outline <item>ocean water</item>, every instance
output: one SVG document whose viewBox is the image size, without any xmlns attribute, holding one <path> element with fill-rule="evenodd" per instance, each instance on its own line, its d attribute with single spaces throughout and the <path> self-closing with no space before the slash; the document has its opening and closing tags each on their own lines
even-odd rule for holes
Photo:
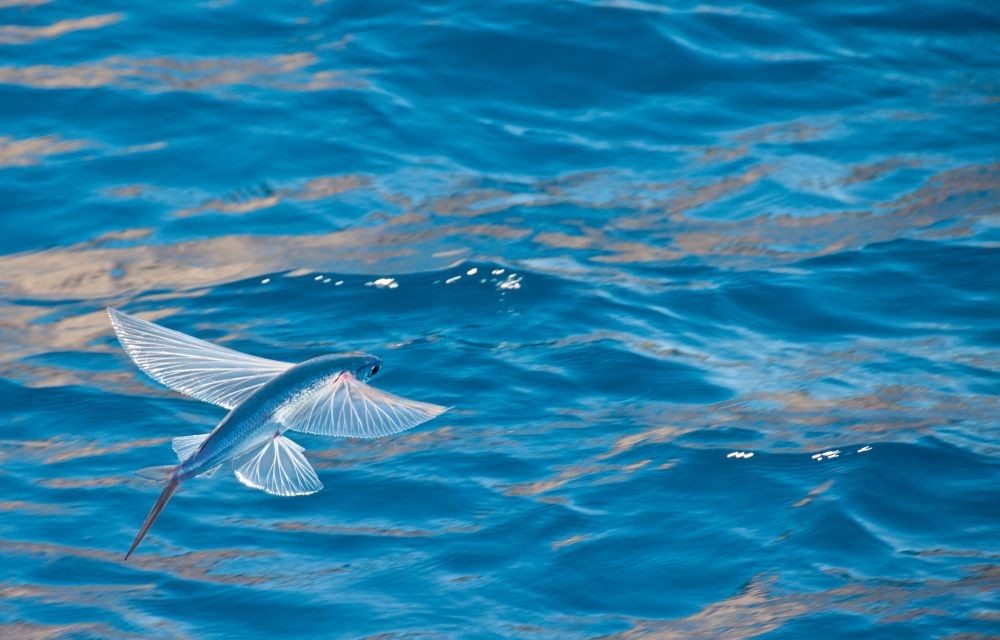
<svg viewBox="0 0 1000 640">
<path fill-rule="evenodd" d="M 147 3 L 2 0 L 0 12 L 0 636 L 6 638 L 612 638 L 626 640 L 705 638 L 995 638 L 1000 629 L 1000 163 L 1000 11 L 990 2 L 659 3 L 645 0 L 415 3 L 286 0 Z M 385 359 L 377 387 L 454 409 L 399 436 L 369 441 L 298 436 L 326 489 L 313 496 L 281 499 L 244 487 L 229 472 L 185 485 L 128 563 L 121 559 L 159 490 L 133 471 L 174 461 L 168 439 L 210 430 L 225 411 L 171 392 L 140 374 L 117 344 L 103 309 L 108 305 L 244 352 L 295 362 L 332 351 L 364 350 Z"/>
</svg>

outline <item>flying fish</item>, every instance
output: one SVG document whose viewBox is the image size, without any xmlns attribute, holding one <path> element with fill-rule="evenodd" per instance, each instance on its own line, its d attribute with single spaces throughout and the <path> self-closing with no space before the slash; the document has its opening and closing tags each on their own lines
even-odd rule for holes
<svg viewBox="0 0 1000 640">
<path fill-rule="evenodd" d="M 173 438 L 172 445 L 179 462 L 175 465 L 152 467 L 137 472 L 142 476 L 164 481 L 163 489 L 142 525 L 124 558 L 129 558 L 180 484 L 196 476 L 209 477 L 226 463 L 231 463 L 238 480 L 248 486 L 278 496 L 299 496 L 318 492 L 323 486 L 303 453 L 304 449 L 284 434 L 289 430 L 325 436 L 375 438 L 401 432 L 443 413 L 448 408 L 396 396 L 365 384 L 380 370 L 382 359 L 365 353 L 345 353 L 325 355 L 296 364 L 257 357 L 221 347 L 108 308 L 109 318 L 121 344 L 137 366 L 150 377 L 176 391 L 230 410 L 212 432 Z"/>
</svg>

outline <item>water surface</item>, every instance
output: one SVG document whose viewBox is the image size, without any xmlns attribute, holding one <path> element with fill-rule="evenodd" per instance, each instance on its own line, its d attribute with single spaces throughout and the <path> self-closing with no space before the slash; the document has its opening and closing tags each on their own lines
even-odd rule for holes
<svg viewBox="0 0 1000 640">
<path fill-rule="evenodd" d="M 468 4 L 294 1 L 143 3 L 0 1 L 0 512 L 0 636 L 32 638 L 695 638 L 986 638 L 997 630 L 1000 587 L 1000 461 L 997 436 L 1000 383 L 1000 301 L 997 11 L 985 3 L 868 2 L 716 5 L 627 1 Z M 393 438 L 359 442 L 300 437 L 327 489 L 313 496 L 284 500 L 242 487 L 230 473 L 191 484 L 174 499 L 129 564 L 120 559 L 159 489 L 131 472 L 172 461 L 169 438 L 211 430 L 224 412 L 161 388 L 137 372 L 118 345 L 103 310 L 109 305 L 245 352 L 293 362 L 337 350 L 365 350 L 385 358 L 377 384 L 392 393 L 456 407 L 439 419 Z"/>
</svg>

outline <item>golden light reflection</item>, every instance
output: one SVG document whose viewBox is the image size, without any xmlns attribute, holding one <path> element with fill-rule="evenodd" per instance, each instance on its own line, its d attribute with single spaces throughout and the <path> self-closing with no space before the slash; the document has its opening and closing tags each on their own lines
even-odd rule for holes
<svg viewBox="0 0 1000 640">
<path fill-rule="evenodd" d="M 0 8 L 27 7 L 34 7 L 43 5 L 53 1 L 54 0 L 0 0 Z"/>
<path fill-rule="evenodd" d="M 792 505 L 792 508 L 800 508 L 809 504 L 817 497 L 828 491 L 834 485 L 834 480 L 831 479 L 811 489 L 806 496 Z"/>
<path fill-rule="evenodd" d="M 936 598 L 953 604 L 962 598 L 1000 590 L 1000 567 L 993 565 L 965 566 L 966 575 L 955 580 L 937 580 L 903 581 L 896 579 L 859 580 L 830 590 L 779 595 L 772 594 L 778 578 L 765 576 L 757 576 L 737 594 L 709 605 L 688 617 L 670 620 L 632 619 L 630 628 L 620 633 L 604 636 L 604 640 L 685 640 L 689 638 L 716 638 L 724 640 L 744 640 L 761 636 L 775 630 L 796 619 L 811 615 L 827 614 L 833 610 L 868 616 L 881 623 L 938 615 L 939 608 L 914 606 L 920 602 Z"/>
<path fill-rule="evenodd" d="M 306 522 L 286 521 L 269 522 L 257 520 L 240 519 L 235 522 L 241 526 L 291 532 L 301 532 L 334 535 L 384 537 L 402 538 L 430 537 L 454 533 L 465 533 L 477 531 L 482 527 L 473 526 L 450 527 L 438 530 L 353 525 L 326 525 Z"/>
<path fill-rule="evenodd" d="M 317 91 L 337 89 L 366 89 L 368 85 L 361 72 L 331 71 L 305 71 L 319 63 L 319 57 L 309 52 L 296 53 L 250 58 L 224 58 L 181 60 L 167 57 L 141 58 L 118 56 L 71 65 L 0 66 L 0 83 L 19 85 L 42 89 L 89 89 L 105 87 L 115 87 L 147 92 L 172 91 L 203 91 L 209 89 L 246 85 L 275 88 L 292 91 Z"/>
<path fill-rule="evenodd" d="M 22 640 L 44 640 L 61 639 L 76 636 L 87 636 L 107 638 L 118 638 L 127 636 L 104 624 L 100 623 L 80 623 L 58 624 L 53 625 L 16 621 L 0 623 L 0 637 Z"/>
<path fill-rule="evenodd" d="M 139 614 L 138 610 L 145 598 L 156 598 L 155 584 L 78 584 L 62 585 L 36 584 L 9 581 L 0 583 L 0 601 L 30 600 L 49 605 L 92 608 L 98 611 L 116 614 L 126 619 Z M 0 637 L 20 638 L 45 637 L 75 637 L 79 635 L 105 638 L 136 637 L 131 634 L 121 633 L 104 626 L 80 624 L 48 627 L 37 626 L 25 635 L 3 635 L 4 627 L 0 625 Z M 146 628 L 147 633 L 156 630 L 167 633 L 171 638 L 181 639 L 187 637 L 172 623 L 165 620 L 157 620 Z M 41 636 L 31 635 L 40 632 Z"/>
<path fill-rule="evenodd" d="M 43 251 L 0 256 L 0 289 L 5 295 L 30 297 L 39 299 L 65 297 L 113 300 L 127 291 L 143 291 L 151 289 L 183 289 L 220 284 L 262 273 L 286 270 L 292 265 L 312 264 L 328 270 L 332 263 L 351 273 L 412 250 L 422 242 L 462 233 L 456 228 L 441 228 L 430 231 L 405 230 L 389 225 L 378 227 L 355 228 L 318 235 L 284 236 L 233 235 L 169 244 L 149 244 L 121 247 L 96 246 L 91 242 Z M 475 228 L 477 234 L 510 234 L 513 230 L 500 226 Z"/>
<path fill-rule="evenodd" d="M 578 534 L 567 537 L 567 538 L 555 541 L 551 545 L 552 549 L 556 551 L 566 547 L 580 543 L 588 539 L 588 536 Z"/>
<path fill-rule="evenodd" d="M 86 442 L 75 436 L 58 435 L 42 440 L 0 440 L 0 448 L 18 450 L 29 455 L 44 456 L 43 463 L 48 464 L 54 464 L 81 458 L 101 456 L 123 452 L 138 448 L 153 447 L 169 441 L 168 437 L 139 439 L 128 441 L 118 442 L 111 445 L 102 445 L 95 442 Z"/>
<path fill-rule="evenodd" d="M 45 503 L 37 503 L 22 501 L 0 501 L 0 511 L 18 511 L 35 515 L 52 515 L 74 510 L 72 508 L 64 505 Z"/>
<path fill-rule="evenodd" d="M 275 206 L 286 200 L 313 201 L 329 198 L 353 190 L 361 188 L 369 184 L 369 178 L 361 175 L 343 175 L 313 178 L 307 181 L 299 188 L 269 190 L 245 198 L 211 199 L 195 207 L 182 209 L 174 212 L 175 216 L 184 217 L 210 212 L 238 214 L 251 212 Z"/>
<path fill-rule="evenodd" d="M 49 156 L 68 153 L 92 146 L 92 143 L 85 140 L 66 140 L 57 135 L 48 135 L 39 137 L 18 139 L 10 137 L 0 136 L 0 168 L 4 167 L 19 166 L 17 167 L 36 165 L 43 159 Z"/>
<path fill-rule="evenodd" d="M 234 549 L 220 549 L 211 551 L 189 552 L 173 555 L 163 555 L 149 551 L 136 553 L 125 565 L 122 552 L 39 542 L 28 542 L 0 539 L 0 550 L 9 555 L 19 555 L 40 556 L 46 558 L 75 558 L 108 563 L 163 573 L 182 579 L 215 584 L 246 585 L 255 585 L 268 582 L 273 576 L 221 573 L 216 571 L 218 566 L 228 560 L 249 558 L 270 555 L 263 551 L 249 551 Z"/>
<path fill-rule="evenodd" d="M 35 27 L 12 25 L 0 25 L 0 45 L 22 45 L 59 37 L 68 33 L 84 30 L 94 30 L 118 23 L 124 18 L 124 14 L 118 13 L 113 13 L 73 19 L 67 19 L 43 26 Z"/>
</svg>

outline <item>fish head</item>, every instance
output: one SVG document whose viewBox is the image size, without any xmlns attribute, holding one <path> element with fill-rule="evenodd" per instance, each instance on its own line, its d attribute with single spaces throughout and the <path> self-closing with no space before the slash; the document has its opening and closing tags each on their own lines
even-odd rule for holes
<svg viewBox="0 0 1000 640">
<path fill-rule="evenodd" d="M 365 354 L 359 357 L 360 361 L 358 366 L 354 372 L 356 378 L 362 381 L 368 380 L 375 376 L 380 370 L 382 362 L 381 358 L 369 354 Z"/>
<path fill-rule="evenodd" d="M 366 381 L 370 379 L 380 371 L 382 361 L 379 357 L 369 354 L 357 352 L 350 353 L 332 354 L 312 359 L 300 366 L 311 371 L 313 376 L 323 379 L 334 379 L 343 372 L 348 372 L 361 381 Z"/>
</svg>

